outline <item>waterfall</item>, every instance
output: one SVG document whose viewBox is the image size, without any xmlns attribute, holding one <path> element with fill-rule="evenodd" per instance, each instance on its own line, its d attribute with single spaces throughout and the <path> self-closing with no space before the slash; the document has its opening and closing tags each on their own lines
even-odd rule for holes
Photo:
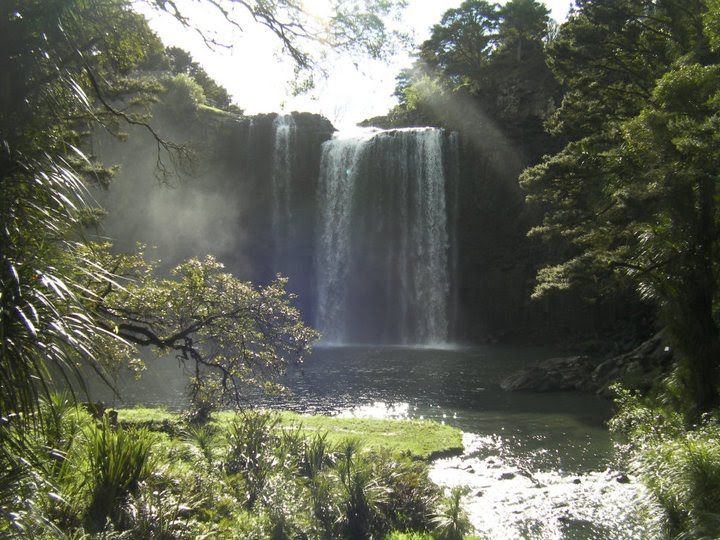
<svg viewBox="0 0 720 540">
<path fill-rule="evenodd" d="M 448 212 L 446 205 L 446 166 L 443 154 L 444 131 L 432 128 L 414 128 L 385 131 L 369 130 L 349 135 L 338 135 L 323 145 L 318 190 L 319 218 L 315 259 L 317 294 L 316 323 L 326 342 L 346 343 L 355 341 L 380 343 L 439 344 L 448 341 L 450 306 L 450 272 Z"/>
<path fill-rule="evenodd" d="M 457 325 L 460 320 L 460 269 L 461 265 L 460 256 L 459 226 L 460 220 L 460 201 L 461 197 L 460 188 L 460 157 L 459 136 L 458 132 L 451 132 L 448 138 L 446 173 L 450 185 L 447 191 L 450 202 L 448 212 L 450 227 L 449 233 L 450 237 L 450 292 L 450 318 L 451 324 L 450 335 L 455 336 L 459 334 Z"/>
<path fill-rule="evenodd" d="M 273 253 L 273 264 L 274 272 L 288 273 L 286 252 L 293 243 L 291 221 L 291 184 L 294 167 L 294 153 L 296 134 L 296 125 L 292 114 L 278 115 L 273 122 L 274 138 L 272 173 L 272 213 Z"/>
</svg>

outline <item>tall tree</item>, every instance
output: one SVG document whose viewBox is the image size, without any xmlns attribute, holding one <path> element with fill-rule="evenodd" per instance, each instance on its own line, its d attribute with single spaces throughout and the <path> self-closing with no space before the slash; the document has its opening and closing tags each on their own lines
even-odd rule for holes
<svg viewBox="0 0 720 540">
<path fill-rule="evenodd" d="M 483 0 L 466 0 L 460 7 L 446 11 L 440 22 L 432 28 L 431 37 L 420 46 L 419 57 L 430 67 L 440 71 L 458 87 L 468 80 L 480 78 L 489 61 L 491 55 L 497 46 L 497 36 L 500 14 L 496 4 L 491 4 Z"/>
<path fill-rule="evenodd" d="M 96 343 L 108 334 L 98 327 L 86 305 L 93 300 L 80 280 L 83 273 L 90 273 L 99 279 L 111 280 L 110 272 L 81 254 L 81 226 L 90 213 L 85 182 L 106 182 L 111 172 L 96 165 L 82 153 L 83 135 L 92 123 L 116 132 L 118 119 L 139 123 L 142 116 L 103 106 L 91 97 L 93 92 L 102 92 L 102 99 L 116 100 L 128 95 L 153 91 L 154 86 L 148 80 L 131 78 L 131 71 L 163 47 L 141 18 L 120 2 L 79 2 L 56 0 L 49 2 L 4 2 L 0 8 L 0 67 L 4 73 L 0 87 L 0 181 L 2 185 L 0 204 L 0 270 L 2 278 L 0 334 L 3 340 L 0 361 L 0 410 L 3 414 L 34 411 L 38 391 L 47 391 L 50 369 L 59 367 L 74 373 L 78 356 L 96 359 Z"/>
<path fill-rule="evenodd" d="M 520 62 L 528 47 L 540 47 L 548 36 L 550 24 L 549 11 L 546 6 L 533 0 L 510 0 L 501 8 L 500 13 L 502 21 L 499 27 L 499 37 L 504 47 L 515 50 L 516 61 Z"/>
<path fill-rule="evenodd" d="M 396 121 L 427 121 L 465 131 L 472 128 L 466 121 L 467 113 L 457 113 L 455 103 L 463 101 L 479 109 L 486 118 L 491 118 L 509 129 L 517 127 L 518 131 L 542 132 L 541 126 L 558 94 L 558 86 L 546 63 L 544 47 L 552 26 L 547 7 L 535 0 L 512 0 L 502 7 L 482 0 L 466 0 L 459 7 L 446 11 L 440 22 L 433 27 L 430 38 L 419 47 L 417 60 L 411 69 L 401 74 L 395 94 L 399 96 L 400 106 L 389 116 Z"/>
<path fill-rule="evenodd" d="M 232 100 L 226 89 L 209 76 L 207 72 L 193 59 L 190 53 L 178 47 L 168 47 L 166 51 L 168 56 L 168 67 L 171 72 L 177 74 L 184 74 L 189 76 L 203 89 L 204 95 L 209 104 L 222 110 L 238 113 L 242 112 L 237 106 L 232 104 Z"/>
<path fill-rule="evenodd" d="M 673 334 L 676 354 L 691 404 L 688 411 L 691 419 L 720 405 L 718 393 L 720 350 L 717 316 L 718 262 L 717 159 L 716 140 L 718 89 L 717 54 L 711 51 L 703 26 L 703 14 L 708 10 L 704 1 L 595 0 L 581 1 L 550 47 L 551 65 L 566 89 L 564 100 L 550 126 L 571 141 L 561 152 L 525 172 L 522 183 L 530 192 L 529 199 L 547 207 L 543 223 L 530 232 L 535 236 L 566 238 L 574 247 L 574 257 L 539 271 L 536 296 L 552 288 L 567 288 L 583 280 L 617 278 L 633 284 L 643 296 L 656 302 Z"/>
</svg>

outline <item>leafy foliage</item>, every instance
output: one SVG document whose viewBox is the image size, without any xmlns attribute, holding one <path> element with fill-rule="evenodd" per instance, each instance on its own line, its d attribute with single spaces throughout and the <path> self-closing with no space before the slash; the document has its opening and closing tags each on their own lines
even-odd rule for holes
<svg viewBox="0 0 720 540">
<path fill-rule="evenodd" d="M 674 337 L 677 358 L 684 366 L 686 392 L 691 398 L 690 417 L 712 409 L 718 404 L 718 357 L 720 353 L 720 337 L 716 316 L 718 281 L 718 235 L 716 138 L 718 77 L 716 54 L 710 51 L 702 24 L 706 3 L 664 2 L 627 1 L 623 2 L 583 2 L 549 47 L 551 65 L 566 89 L 562 104 L 549 126 L 571 140 L 562 151 L 523 173 L 522 183 L 530 192 L 529 200 L 545 207 L 543 223 L 530 232 L 538 237 L 566 239 L 573 247 L 568 258 L 539 272 L 536 294 L 590 280 L 612 283 L 612 277 L 633 285 L 642 296 L 658 304 Z"/>
<path fill-rule="evenodd" d="M 475 124 L 489 118 L 502 123 L 504 128 L 510 129 L 512 124 L 519 124 L 526 130 L 541 131 L 541 122 L 547 117 L 558 94 L 558 87 L 546 64 L 544 46 L 552 27 L 546 6 L 533 0 L 513 0 L 501 6 L 480 0 L 466 0 L 457 8 L 448 10 L 433 28 L 430 38 L 420 45 L 414 66 L 399 73 L 395 93 L 400 103 L 382 123 L 401 125 L 440 125 L 463 131 L 478 129 Z M 471 112 L 475 109 L 482 111 L 481 118 Z"/>
<path fill-rule="evenodd" d="M 185 27 L 196 31 L 209 47 L 224 47 L 228 45 L 215 37 L 218 19 L 237 32 L 241 32 L 247 24 L 258 24 L 264 27 L 278 39 L 283 52 L 292 59 L 296 67 L 295 89 L 298 93 L 314 86 L 314 75 L 318 73 L 324 74 L 326 69 L 323 62 L 329 50 L 340 52 L 359 58 L 383 58 L 407 41 L 407 36 L 387 23 L 389 19 L 398 18 L 402 8 L 406 5 L 406 0 L 336 0 L 332 3 L 330 13 L 324 14 L 315 12 L 306 4 L 292 0 L 282 0 L 270 2 L 262 0 L 214 0 L 206 2 L 212 24 L 198 24 L 189 17 L 187 6 L 174 2 L 147 1 L 150 8 L 169 14 Z M 206 91 L 213 85 L 206 85 L 202 73 L 190 73 Z M 213 88 L 208 97 L 222 99 L 222 92 Z M 172 55 L 181 60 L 178 64 L 183 64 L 182 56 L 171 50 Z M 191 63 L 189 69 L 194 71 Z"/>
<path fill-rule="evenodd" d="M 720 432 L 716 419 L 708 416 L 698 425 L 689 430 L 685 427 L 682 416 L 671 409 L 658 403 L 621 390 L 617 401 L 618 411 L 610 426 L 619 435 L 632 442 L 629 448 L 629 456 L 634 471 L 641 477 L 653 496 L 647 503 L 650 514 L 656 521 L 661 523 L 667 537 L 710 538 L 720 535 L 720 499 L 717 494 L 720 487 L 720 451 L 717 442 Z"/>
<path fill-rule="evenodd" d="M 113 340 L 89 307 L 99 299 L 85 286 L 88 278 L 107 284 L 113 280 L 110 270 L 99 266 L 83 247 L 81 227 L 92 213 L 85 181 L 105 184 L 112 172 L 97 165 L 80 150 L 87 126 L 98 122 L 117 134 L 120 120 L 141 123 L 142 111 L 127 113 L 101 105 L 99 100 L 123 99 L 127 94 L 152 92 L 155 88 L 130 73 L 162 48 L 141 17 L 128 10 L 124 2 L 56 2 L 4 2 L 0 14 L 2 41 L 3 91 L 0 100 L 0 178 L 2 182 L 0 271 L 2 275 L 1 313 L 2 341 L 0 407 L 3 417 L 14 412 L 28 413 L 36 410 L 39 393 L 47 395 L 52 374 L 79 378 L 78 365 L 83 359 L 101 371 L 99 359 Z"/>
<path fill-rule="evenodd" d="M 95 309 L 105 317 L 106 329 L 129 343 L 154 347 L 160 355 L 174 353 L 191 371 L 191 395 L 196 405 L 216 406 L 223 403 L 239 403 L 243 397 L 243 386 L 251 385 L 273 390 L 272 379 L 292 361 L 301 362 L 318 333 L 302 324 L 298 310 L 291 305 L 293 297 L 285 291 L 286 278 L 282 278 L 259 290 L 223 271 L 223 265 L 210 256 L 202 261 L 193 258 L 171 271 L 172 278 L 158 279 L 154 276 L 155 264 L 145 260 L 141 251 L 133 255 L 112 255 L 105 246 L 90 246 L 104 266 L 113 268 L 127 280 L 123 286 L 105 287 L 102 301 Z"/>
<path fill-rule="evenodd" d="M 102 530 L 108 517 L 116 523 L 118 519 L 118 508 L 128 495 L 137 493 L 140 482 L 148 478 L 152 469 L 150 458 L 150 452 L 155 441 L 153 436 L 145 430 L 129 431 L 122 429 L 113 430 L 106 421 L 100 428 L 94 427 L 87 432 L 87 444 L 89 475 L 91 480 L 90 501 L 86 516 L 86 525 L 91 532 Z"/>
<path fill-rule="evenodd" d="M 54 476 L 52 494 L 40 489 L 27 491 L 28 509 L 34 509 L 35 519 L 27 511 L 12 526 L 33 538 L 55 537 L 152 538 L 180 539 L 204 537 L 285 538 L 353 538 L 360 529 L 379 539 L 392 530 L 428 532 L 432 529 L 431 517 L 438 510 L 439 490 L 427 478 L 427 464 L 387 453 L 371 451 L 355 441 L 329 446 L 325 432 L 311 433 L 291 425 L 280 426 L 277 415 L 250 411 L 232 414 L 235 419 L 226 433 L 223 421 L 209 424 L 199 440 L 186 434 L 197 427 L 183 425 L 174 436 L 137 427 L 138 422 L 114 428 L 106 418 L 97 424 L 82 408 L 71 404 L 66 407 L 54 431 L 80 434 L 68 440 L 61 460 L 63 472 Z M 307 477 L 305 464 L 309 455 L 321 456 L 314 477 Z M 213 446 L 215 460 L 202 457 L 202 446 Z M 35 451 L 41 455 L 44 442 L 40 439 L 33 441 Z M 6 537 L 12 529 L 0 521 L 0 534 Z M 40 477 L 47 473 L 32 466 L 31 471 Z M 254 493 L 255 499 L 251 509 L 247 504 Z M 149 425 L 164 429 L 159 421 Z"/>
<path fill-rule="evenodd" d="M 463 495 L 467 495 L 467 490 L 460 487 L 456 487 L 451 490 L 449 495 L 443 502 L 440 510 L 435 517 L 434 520 L 437 530 L 438 538 L 442 540 L 460 540 L 473 531 L 473 529 L 466 511 L 462 507 L 461 503 Z"/>
<path fill-rule="evenodd" d="M 191 78 L 202 90 L 203 101 L 206 100 L 210 105 L 220 109 L 240 114 L 241 110 L 234 104 L 226 89 L 213 80 L 198 63 L 194 61 L 189 53 L 177 47 L 168 47 L 166 51 L 167 53 L 169 68 L 171 72 L 177 75 L 185 75 Z"/>
</svg>

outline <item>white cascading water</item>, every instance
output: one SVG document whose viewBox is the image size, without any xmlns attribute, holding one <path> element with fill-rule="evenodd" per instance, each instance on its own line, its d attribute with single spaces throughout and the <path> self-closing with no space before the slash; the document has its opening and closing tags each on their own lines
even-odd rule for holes
<svg viewBox="0 0 720 540">
<path fill-rule="evenodd" d="M 275 272 L 287 272 L 285 254 L 292 241 L 291 234 L 291 190 L 296 132 L 296 125 L 292 114 L 279 115 L 273 120 L 274 138 L 272 173 L 272 228 L 274 244 L 274 250 L 273 267 Z"/>
<path fill-rule="evenodd" d="M 319 221 L 316 259 L 317 303 L 316 322 L 326 343 L 344 343 L 356 341 L 430 345 L 444 344 L 448 341 L 450 290 L 449 238 L 443 148 L 444 132 L 434 128 L 411 128 L 386 131 L 368 130 L 348 135 L 339 134 L 323 145 L 318 192 Z"/>
</svg>

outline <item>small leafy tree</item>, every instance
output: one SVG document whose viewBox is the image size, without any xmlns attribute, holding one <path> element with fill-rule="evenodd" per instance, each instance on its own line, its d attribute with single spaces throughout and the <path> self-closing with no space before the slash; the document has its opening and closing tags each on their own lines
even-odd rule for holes
<svg viewBox="0 0 720 540">
<path fill-rule="evenodd" d="M 285 291 L 286 278 L 280 278 L 266 287 L 257 288 L 223 271 L 223 265 L 210 256 L 202 260 L 192 259 L 175 267 L 168 278 L 156 278 L 154 264 L 146 261 L 142 251 L 129 255 L 111 255 L 108 245 L 93 244 L 87 248 L 103 266 L 112 268 L 123 277 L 110 286 L 97 281 L 88 286 L 101 288 L 97 295 L 103 298 L 95 307 L 105 329 L 129 344 L 154 348 L 159 355 L 173 354 L 191 370 L 191 396 L 196 404 L 205 403 L 214 406 L 225 403 L 240 404 L 244 397 L 243 388 L 247 386 L 261 386 L 269 390 L 274 387 L 272 381 L 290 362 L 301 362 L 318 334 L 303 324 L 298 311 L 292 304 L 293 296 Z"/>
</svg>

